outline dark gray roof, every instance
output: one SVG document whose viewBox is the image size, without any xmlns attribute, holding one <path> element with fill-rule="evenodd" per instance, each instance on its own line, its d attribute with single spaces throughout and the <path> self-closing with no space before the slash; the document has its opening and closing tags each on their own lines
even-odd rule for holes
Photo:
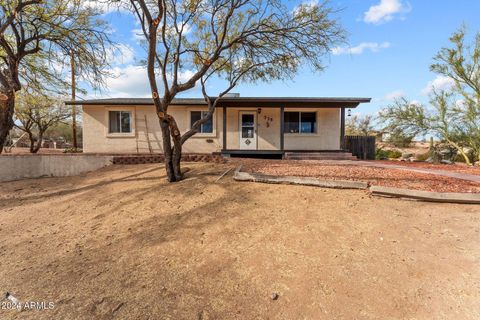
<svg viewBox="0 0 480 320">
<path fill-rule="evenodd" d="M 219 103 L 219 106 L 236 105 L 245 106 L 274 107 L 299 105 L 303 106 L 340 107 L 355 107 L 362 103 L 367 103 L 371 101 L 371 98 L 357 98 L 349 97 L 345 98 L 339 97 L 223 97 Z M 111 98 L 109 99 L 102 99 L 67 101 L 66 105 L 153 105 L 153 100 L 150 98 Z M 172 105 L 205 105 L 206 103 L 203 98 L 177 98 L 173 100 Z"/>
</svg>

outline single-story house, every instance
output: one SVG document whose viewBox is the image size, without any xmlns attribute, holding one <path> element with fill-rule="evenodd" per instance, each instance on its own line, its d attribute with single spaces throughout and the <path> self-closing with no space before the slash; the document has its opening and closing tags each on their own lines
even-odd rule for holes
<svg viewBox="0 0 480 320">
<path fill-rule="evenodd" d="M 351 98 L 243 97 L 233 95 L 221 98 L 210 121 L 201 126 L 200 131 L 186 142 L 183 147 L 184 153 L 221 153 L 225 155 L 256 154 L 282 155 L 290 151 L 342 151 L 345 132 L 345 117 L 346 109 L 356 108 L 360 103 L 369 103 L 371 98 Z M 127 154 L 157 152 L 162 150 L 161 130 L 152 99 L 148 98 L 118 98 L 108 99 L 86 100 L 66 103 L 80 105 L 83 109 L 83 151 L 89 153 L 123 153 Z M 182 133 L 188 130 L 194 122 L 205 116 L 207 106 L 203 98 L 176 98 L 169 108 L 169 113 L 175 118 Z"/>
</svg>

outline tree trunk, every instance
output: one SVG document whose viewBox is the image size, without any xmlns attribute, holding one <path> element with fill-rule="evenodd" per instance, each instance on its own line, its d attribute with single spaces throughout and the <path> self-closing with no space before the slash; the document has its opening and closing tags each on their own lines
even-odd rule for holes
<svg viewBox="0 0 480 320">
<path fill-rule="evenodd" d="M 181 171 L 181 164 L 182 146 L 179 139 L 174 139 L 174 144 L 172 161 L 174 173 L 177 182 L 183 179 L 183 175 Z"/>
<path fill-rule="evenodd" d="M 180 132 L 177 125 L 175 119 L 171 115 L 165 114 L 163 112 L 159 114 L 160 120 L 160 125 L 162 130 L 163 150 L 164 150 L 165 164 L 167 176 L 169 182 L 175 182 L 179 181 L 183 179 L 183 175 L 181 171 L 181 165 L 182 145 Z M 173 148 L 172 145 L 172 139 L 173 141 Z"/>
<path fill-rule="evenodd" d="M 40 132 L 38 138 L 38 140 L 36 144 L 33 149 L 32 153 L 38 153 L 39 149 L 40 150 L 43 138 L 43 134 L 44 133 Z"/>
<path fill-rule="evenodd" d="M 181 135 L 175 119 L 171 116 L 169 116 L 169 123 L 170 131 L 174 146 L 173 149 L 173 154 L 172 161 L 174 173 L 176 181 L 179 181 L 183 179 L 183 175 L 181 171 L 181 162 L 182 148 Z"/>
<path fill-rule="evenodd" d="M 13 92 L 3 95 L 6 99 L 4 100 L 0 100 L 0 155 L 2 152 L 8 135 L 10 131 L 14 125 L 13 117 L 15 102 L 15 95 Z"/>
<path fill-rule="evenodd" d="M 35 139 L 32 133 L 30 132 L 28 132 L 28 136 L 30 141 L 30 147 L 29 149 L 30 153 L 34 153 L 35 145 Z"/>
<path fill-rule="evenodd" d="M 177 182 L 175 175 L 173 163 L 173 153 L 170 136 L 170 131 L 168 122 L 164 120 L 160 120 L 160 125 L 162 132 L 162 141 L 164 157 L 165 166 L 168 182 Z"/>
<path fill-rule="evenodd" d="M 454 142 L 447 138 L 447 142 L 451 144 L 462 156 L 464 159 L 466 164 L 468 165 L 472 165 L 472 164 L 468 156 L 463 150 L 463 148 Z"/>
</svg>

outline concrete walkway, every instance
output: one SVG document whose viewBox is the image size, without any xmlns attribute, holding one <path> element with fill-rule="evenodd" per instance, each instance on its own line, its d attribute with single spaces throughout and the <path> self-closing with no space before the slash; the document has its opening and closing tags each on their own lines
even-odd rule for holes
<svg viewBox="0 0 480 320">
<path fill-rule="evenodd" d="M 441 170 L 424 168 L 420 168 L 411 166 L 407 166 L 392 164 L 379 163 L 367 161 L 351 161 L 347 160 L 343 161 L 332 161 L 327 160 L 318 162 L 325 163 L 336 165 L 347 165 L 358 166 L 371 167 L 391 169 L 396 169 L 408 171 L 412 171 L 422 173 L 449 177 L 464 180 L 480 183 L 480 175 L 475 175 L 449 171 L 447 170 Z"/>
</svg>

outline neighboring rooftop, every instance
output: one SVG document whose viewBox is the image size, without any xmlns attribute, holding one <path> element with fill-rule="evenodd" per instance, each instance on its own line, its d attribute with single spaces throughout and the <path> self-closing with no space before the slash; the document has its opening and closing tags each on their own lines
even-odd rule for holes
<svg viewBox="0 0 480 320">
<path fill-rule="evenodd" d="M 301 105 L 303 107 L 343 107 L 354 108 L 361 103 L 367 103 L 371 101 L 371 98 L 367 98 L 349 97 L 345 98 L 341 97 L 234 97 L 228 96 L 221 99 L 217 106 L 235 107 L 239 106 L 260 107 L 279 107 L 284 106 L 289 107 Z M 97 105 L 101 106 L 122 105 L 153 105 L 153 100 L 150 98 L 112 98 L 108 99 L 102 99 L 67 101 L 66 105 Z M 206 105 L 204 98 L 177 98 L 172 101 L 172 105 Z M 230 104 L 235 103 L 235 105 Z"/>
</svg>

